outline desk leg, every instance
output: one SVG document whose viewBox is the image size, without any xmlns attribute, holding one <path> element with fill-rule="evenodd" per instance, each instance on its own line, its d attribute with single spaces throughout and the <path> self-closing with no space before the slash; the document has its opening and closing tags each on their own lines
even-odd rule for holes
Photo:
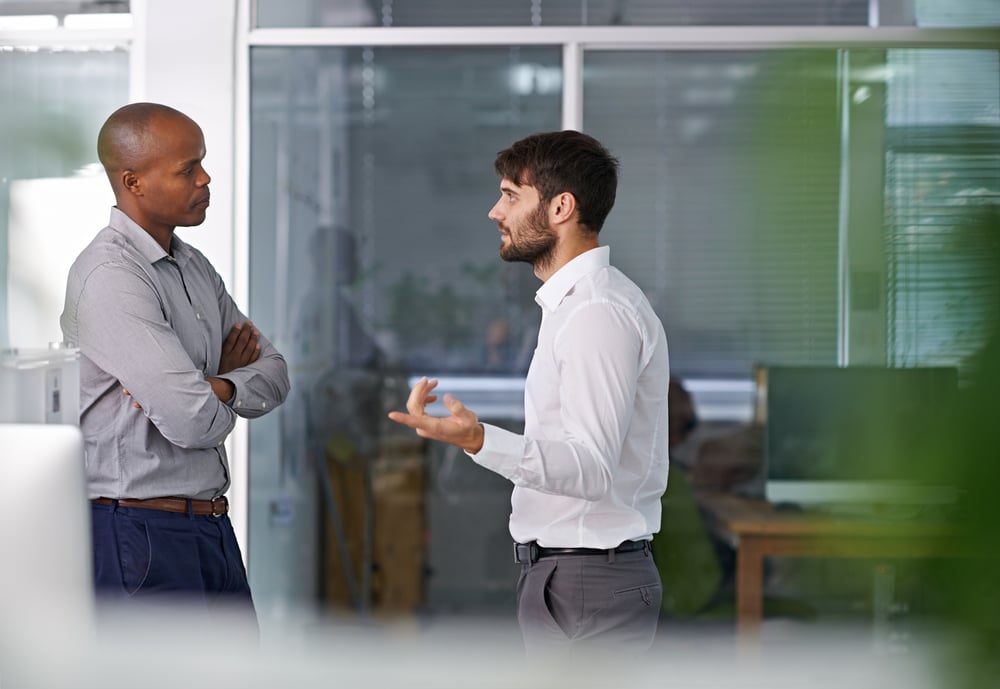
<svg viewBox="0 0 1000 689">
<path fill-rule="evenodd" d="M 763 612 L 763 565 L 764 549 L 758 540 L 744 535 L 741 539 L 737 551 L 737 576 L 736 587 L 737 631 L 740 636 L 756 634 L 759 628 Z"/>
</svg>

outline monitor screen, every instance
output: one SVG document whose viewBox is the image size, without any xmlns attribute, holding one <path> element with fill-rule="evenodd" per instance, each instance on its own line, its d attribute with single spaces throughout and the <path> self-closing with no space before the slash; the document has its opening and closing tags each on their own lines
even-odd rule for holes
<svg viewBox="0 0 1000 689">
<path fill-rule="evenodd" d="M 92 578 L 90 515 L 84 475 L 83 437 L 76 425 L 40 424 L 0 424 L 0 542 L 0 649 L 21 648 L 27 653 L 35 654 L 61 647 L 64 638 L 77 638 L 92 627 L 95 605 Z"/>
<path fill-rule="evenodd" d="M 945 427 L 957 389 L 957 370 L 953 368 L 787 367 L 768 367 L 762 381 L 766 428 L 766 495 L 769 500 L 803 502 L 932 500 L 939 487 L 922 486 L 918 468 Z"/>
</svg>

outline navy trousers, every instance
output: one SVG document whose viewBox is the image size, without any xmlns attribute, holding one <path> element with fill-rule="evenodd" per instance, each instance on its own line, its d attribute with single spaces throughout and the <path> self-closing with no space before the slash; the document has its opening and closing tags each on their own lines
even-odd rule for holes
<svg viewBox="0 0 1000 689">
<path fill-rule="evenodd" d="M 99 602 L 139 601 L 150 604 L 181 603 L 196 609 L 226 608 L 256 621 L 252 598 L 238 543 L 228 516 L 195 515 L 91 503 L 95 587 Z"/>
</svg>

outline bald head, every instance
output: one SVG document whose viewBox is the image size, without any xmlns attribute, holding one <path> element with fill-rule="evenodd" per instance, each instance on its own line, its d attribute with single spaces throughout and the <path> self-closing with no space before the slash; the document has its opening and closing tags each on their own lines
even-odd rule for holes
<svg viewBox="0 0 1000 689">
<path fill-rule="evenodd" d="M 107 119 L 98 136 L 98 154 L 110 180 L 118 208 L 158 241 L 168 252 L 175 227 L 200 225 L 205 219 L 210 200 L 209 184 L 211 179 L 203 165 L 206 149 L 202 130 L 191 118 L 170 107 L 152 103 L 135 103 L 120 108 Z"/>
<path fill-rule="evenodd" d="M 105 122 L 98 135 L 98 155 L 117 196 L 121 186 L 121 173 L 127 170 L 140 171 L 147 167 L 151 159 L 157 155 L 161 143 L 156 135 L 155 125 L 158 121 L 175 119 L 189 122 L 195 124 L 191 119 L 176 109 L 158 103 L 134 103 L 119 108 Z"/>
</svg>

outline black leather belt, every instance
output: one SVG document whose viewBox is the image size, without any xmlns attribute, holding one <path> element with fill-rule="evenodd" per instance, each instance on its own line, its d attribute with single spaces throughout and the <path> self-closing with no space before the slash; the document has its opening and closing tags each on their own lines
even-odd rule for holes
<svg viewBox="0 0 1000 689">
<path fill-rule="evenodd" d="M 610 556 L 614 554 L 631 552 L 641 550 L 648 551 L 650 542 L 646 540 L 638 541 L 628 541 L 624 542 L 614 549 L 541 547 L 535 542 L 513 544 L 514 552 L 514 563 L 519 564 L 531 564 L 543 558 L 557 556 L 576 556 L 597 555 Z"/>
</svg>

